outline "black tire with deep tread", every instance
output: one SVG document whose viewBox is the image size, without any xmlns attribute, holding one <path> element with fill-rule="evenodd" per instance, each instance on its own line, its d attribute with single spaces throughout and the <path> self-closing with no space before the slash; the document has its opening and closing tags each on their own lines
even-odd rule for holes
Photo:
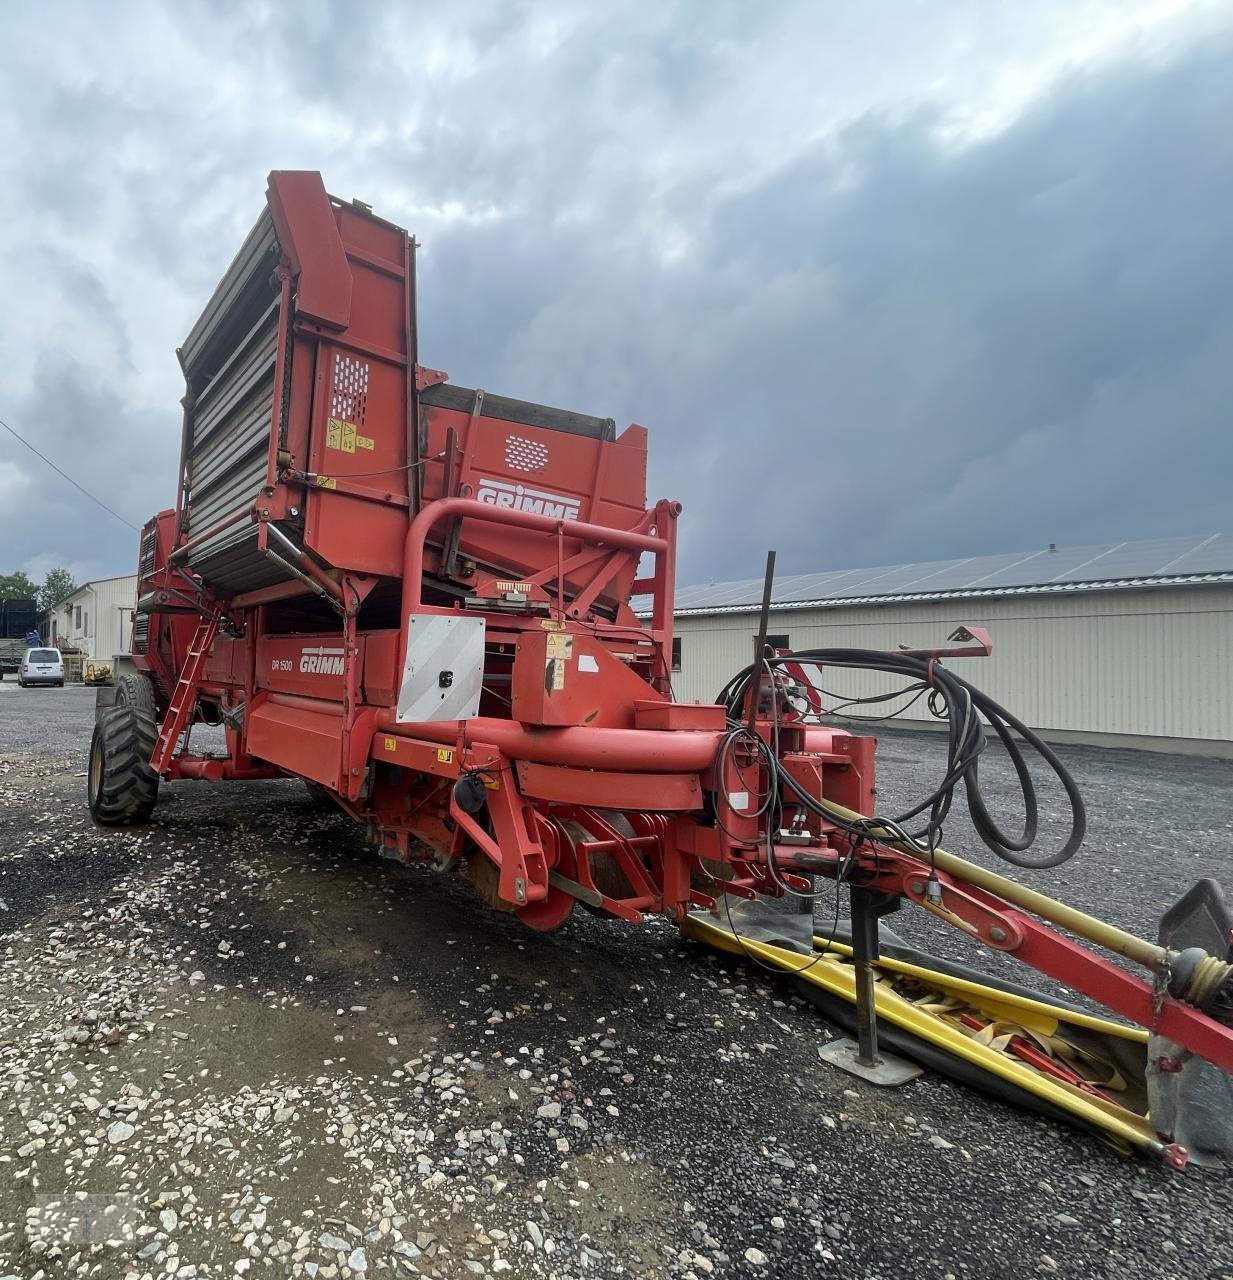
<svg viewBox="0 0 1233 1280">
<path fill-rule="evenodd" d="M 138 824 L 149 820 L 157 799 L 159 778 L 148 762 L 157 738 L 157 727 L 153 716 L 130 704 L 107 709 L 96 721 L 87 774 L 89 806 L 92 817 L 102 825 Z"/>
<path fill-rule="evenodd" d="M 144 712 L 152 718 L 158 718 L 152 682 L 143 674 L 129 672 L 120 676 L 116 683 L 115 706 L 130 706 Z"/>
</svg>

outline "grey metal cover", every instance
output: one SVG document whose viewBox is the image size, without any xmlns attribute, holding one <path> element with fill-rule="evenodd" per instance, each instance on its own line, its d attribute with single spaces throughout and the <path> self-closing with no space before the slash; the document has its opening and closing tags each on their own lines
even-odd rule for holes
<svg viewBox="0 0 1233 1280">
<path fill-rule="evenodd" d="M 405 724 L 470 718 L 478 714 L 483 678 L 485 626 L 482 617 L 421 615 L 410 617 L 408 644 L 397 708 L 397 722 Z"/>
<path fill-rule="evenodd" d="M 263 212 L 179 351 L 188 387 L 189 411 L 188 471 L 189 493 L 187 532 L 194 537 L 252 502 L 265 482 L 274 415 L 273 392 L 280 303 L 272 274 L 280 253 L 269 209 Z M 267 585 L 287 577 L 277 561 L 258 553 L 253 525 L 243 521 L 214 536 L 190 555 L 190 567 L 212 585 L 237 592 Z"/>
<path fill-rule="evenodd" d="M 1212 534 L 1048 549 L 929 562 L 780 576 L 775 582 L 774 603 L 779 606 L 871 603 L 954 595 L 990 596 L 1000 594 L 1045 593 L 1099 586 L 1108 589 L 1193 583 L 1233 581 L 1233 534 Z M 676 613 L 736 611 L 759 607 L 762 590 L 762 578 L 695 585 L 677 589 Z"/>
<path fill-rule="evenodd" d="M 482 410 L 483 416 L 525 425 L 536 426 L 611 442 L 616 439 L 615 421 L 492 394 L 485 391 Z M 424 390 L 419 397 L 421 404 L 456 410 L 470 414 L 475 407 L 477 391 L 453 383 L 439 383 Z"/>
</svg>

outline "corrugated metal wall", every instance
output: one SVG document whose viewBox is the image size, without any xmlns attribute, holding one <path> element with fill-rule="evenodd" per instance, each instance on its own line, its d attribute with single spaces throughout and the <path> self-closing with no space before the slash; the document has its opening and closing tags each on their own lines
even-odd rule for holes
<svg viewBox="0 0 1233 1280">
<path fill-rule="evenodd" d="M 774 611 L 770 632 L 788 634 L 792 648 L 843 647 L 882 648 L 939 646 L 960 623 L 988 626 L 995 644 L 992 658 L 951 661 L 952 666 L 1032 727 L 1080 732 L 1233 741 L 1233 587 L 1215 587 L 1080 592 L 1066 595 Z M 710 701 L 728 678 L 751 660 L 756 613 L 678 617 L 677 634 L 681 637 L 682 670 L 672 678 L 678 699 Z M 885 691 L 900 682 L 858 672 L 833 671 L 824 683 L 836 692 L 862 694 Z M 922 699 L 902 718 L 930 720 Z"/>
</svg>

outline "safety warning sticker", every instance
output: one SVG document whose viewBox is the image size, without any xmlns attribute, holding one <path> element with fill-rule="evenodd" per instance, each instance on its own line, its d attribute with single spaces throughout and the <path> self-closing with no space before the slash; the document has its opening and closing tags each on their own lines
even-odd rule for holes
<svg viewBox="0 0 1233 1280">
<path fill-rule="evenodd" d="M 556 658 L 567 659 L 572 655 L 573 635 L 566 633 L 549 633 L 546 638 L 546 656 L 551 659 Z"/>
<path fill-rule="evenodd" d="M 375 448 L 373 438 L 359 434 L 356 424 L 342 419 L 329 418 L 327 422 L 327 430 L 326 447 L 352 454 L 358 449 L 371 451 Z"/>
</svg>

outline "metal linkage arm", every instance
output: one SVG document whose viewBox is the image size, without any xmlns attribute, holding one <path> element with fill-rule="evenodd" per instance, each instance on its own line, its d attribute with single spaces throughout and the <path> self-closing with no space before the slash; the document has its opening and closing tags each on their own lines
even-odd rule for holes
<svg viewBox="0 0 1233 1280">
<path fill-rule="evenodd" d="M 1170 976 L 1178 955 L 943 851 L 936 851 L 936 875 L 924 859 L 874 839 L 864 842 L 843 872 L 845 879 L 863 888 L 901 895 L 990 948 L 1011 955 L 1134 1022 L 1176 1043 L 1233 1074 L 1233 1029 L 1169 990 Z M 817 874 L 839 875 L 846 862 L 842 854 L 787 846 L 776 850 L 777 866 Z M 1145 979 L 1060 932 L 1053 924 L 1153 971 L 1154 980 Z M 842 849 L 848 838 L 836 829 L 831 838 Z"/>
</svg>

